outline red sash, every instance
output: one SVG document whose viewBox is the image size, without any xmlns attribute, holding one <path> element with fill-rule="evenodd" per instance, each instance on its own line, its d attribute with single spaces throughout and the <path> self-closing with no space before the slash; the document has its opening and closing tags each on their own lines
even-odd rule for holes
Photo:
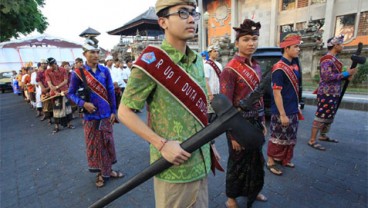
<svg viewBox="0 0 368 208">
<path fill-rule="evenodd" d="M 170 58 L 166 52 L 159 48 L 152 46 L 148 46 L 141 54 L 141 55 L 135 63 L 135 66 L 143 71 L 160 85 L 166 89 L 181 105 L 191 113 L 202 126 L 206 126 L 208 124 L 207 111 L 207 98 L 205 93 L 201 87 L 186 73 L 184 69 L 174 63 Z"/>
<path fill-rule="evenodd" d="M 220 69 L 215 62 L 209 59 L 209 60 L 206 61 L 206 63 L 210 65 L 214 70 L 216 73 L 218 77 L 219 78 L 220 78 L 221 70 Z"/>
<path fill-rule="evenodd" d="M 282 70 L 287 76 L 292 84 L 294 89 L 297 96 L 298 101 L 299 103 L 299 92 L 298 79 L 296 75 L 293 71 L 295 71 L 290 66 L 286 64 L 282 61 L 280 59 L 280 61 L 276 63 L 272 69 L 272 73 L 273 72 L 277 70 Z M 300 120 L 304 120 L 304 117 L 301 111 L 299 109 L 298 115 L 298 119 Z M 297 65 L 296 67 L 298 67 Z"/>
<path fill-rule="evenodd" d="M 299 92 L 298 79 L 296 75 L 293 71 L 295 71 L 290 66 L 286 64 L 282 61 L 280 60 L 274 65 L 272 69 L 272 73 L 278 70 L 282 70 L 286 75 L 289 79 L 292 84 L 293 87 L 297 96 L 299 102 Z"/>
<path fill-rule="evenodd" d="M 329 54 L 327 54 L 320 59 L 320 64 L 322 64 L 322 62 L 327 61 L 329 61 L 333 63 L 340 73 L 342 72 L 343 64 L 335 57 Z"/>
<path fill-rule="evenodd" d="M 260 82 L 260 77 L 259 79 L 258 75 L 255 70 L 251 68 L 251 67 L 244 63 L 242 63 L 233 59 L 228 63 L 227 68 L 229 68 L 233 70 L 235 72 L 241 77 L 243 78 L 243 79 L 253 92 Z"/>
<path fill-rule="evenodd" d="M 83 68 L 83 70 L 87 83 L 89 87 L 93 92 L 99 96 L 108 103 L 110 104 L 107 96 L 108 94 L 106 89 L 92 74 Z M 79 78 L 83 81 L 82 77 L 80 73 L 80 70 L 74 70 L 74 71 Z"/>
</svg>

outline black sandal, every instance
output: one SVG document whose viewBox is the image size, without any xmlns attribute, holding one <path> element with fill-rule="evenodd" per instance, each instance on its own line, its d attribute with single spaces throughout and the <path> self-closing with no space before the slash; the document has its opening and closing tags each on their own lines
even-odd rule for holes
<svg viewBox="0 0 368 208">
<path fill-rule="evenodd" d="M 322 136 L 324 137 L 319 137 L 319 140 L 322 141 L 326 142 L 339 143 L 339 141 L 334 139 L 332 139 L 327 136 Z"/>
<path fill-rule="evenodd" d="M 318 143 L 316 142 L 315 142 L 312 144 L 308 142 L 308 145 L 315 149 L 322 151 L 325 151 L 326 150 L 325 147 L 324 147 Z"/>
<path fill-rule="evenodd" d="M 76 128 L 72 125 L 70 124 L 66 127 L 70 129 L 74 129 Z"/>
<path fill-rule="evenodd" d="M 53 130 L 53 134 L 57 133 L 58 131 L 59 133 L 59 128 L 57 127 L 56 126 Z"/>
</svg>

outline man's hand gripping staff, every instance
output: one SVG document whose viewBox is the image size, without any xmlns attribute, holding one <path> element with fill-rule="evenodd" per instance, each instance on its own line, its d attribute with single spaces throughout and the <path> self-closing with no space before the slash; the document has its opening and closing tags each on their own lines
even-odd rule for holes
<svg viewBox="0 0 368 208">
<path fill-rule="evenodd" d="M 254 127 L 250 122 L 245 119 L 239 114 L 238 110 L 234 108 L 226 96 L 220 94 L 215 96 L 211 104 L 218 117 L 210 124 L 179 145 L 187 152 L 191 153 L 213 140 L 226 131 L 230 131 L 239 144 L 248 148 L 259 148 L 264 142 L 263 132 L 258 128 Z M 157 174 L 174 165 L 163 158 L 160 158 L 148 167 L 125 183 L 114 190 L 90 206 L 90 208 L 104 207 L 114 200 L 125 194 Z M 166 148 L 167 142 L 166 145 L 162 148 Z M 248 135 L 245 138 L 244 135 Z"/>
<path fill-rule="evenodd" d="M 357 51 L 351 56 L 352 64 L 350 68 L 351 69 L 353 69 L 357 67 L 357 64 L 364 64 L 366 61 L 366 57 L 364 57 L 360 56 L 363 46 L 364 45 L 360 42 L 358 45 Z M 344 95 L 347 88 L 349 84 L 350 80 L 348 79 L 346 80 L 345 81 L 344 86 L 343 86 L 339 100 L 337 104 L 336 111 L 337 111 Z"/>
</svg>

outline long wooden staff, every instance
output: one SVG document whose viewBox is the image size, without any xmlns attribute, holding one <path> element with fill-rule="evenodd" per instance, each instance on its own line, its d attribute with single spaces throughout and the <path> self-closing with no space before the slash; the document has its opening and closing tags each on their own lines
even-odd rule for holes
<svg viewBox="0 0 368 208">
<path fill-rule="evenodd" d="M 45 99 L 41 100 L 41 102 L 44 102 L 48 100 L 52 99 L 56 97 L 63 96 L 65 96 L 67 92 L 67 89 L 66 91 L 62 91 L 62 92 L 56 95 L 49 97 Z"/>
</svg>

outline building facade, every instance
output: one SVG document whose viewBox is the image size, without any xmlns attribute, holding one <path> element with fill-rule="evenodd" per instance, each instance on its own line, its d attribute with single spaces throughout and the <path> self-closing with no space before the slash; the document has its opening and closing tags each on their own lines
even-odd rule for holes
<svg viewBox="0 0 368 208">
<path fill-rule="evenodd" d="M 226 35 L 231 37 L 234 42 L 235 34 L 231 27 L 237 26 L 241 23 L 243 19 L 248 18 L 261 22 L 262 25 L 259 47 L 270 46 L 277 46 L 283 34 L 293 31 L 298 31 L 302 33 L 309 21 L 314 21 L 319 27 L 319 31 L 322 35 L 322 41 L 326 42 L 329 37 L 341 34 L 345 34 L 345 46 L 354 46 L 361 42 L 366 46 L 368 43 L 368 1 L 364 0 L 238 0 L 204 0 L 202 4 L 202 13 L 208 13 L 208 20 L 203 20 L 202 25 L 203 31 L 208 34 L 201 40 L 207 44 L 204 45 L 216 44 L 220 38 Z"/>
</svg>

